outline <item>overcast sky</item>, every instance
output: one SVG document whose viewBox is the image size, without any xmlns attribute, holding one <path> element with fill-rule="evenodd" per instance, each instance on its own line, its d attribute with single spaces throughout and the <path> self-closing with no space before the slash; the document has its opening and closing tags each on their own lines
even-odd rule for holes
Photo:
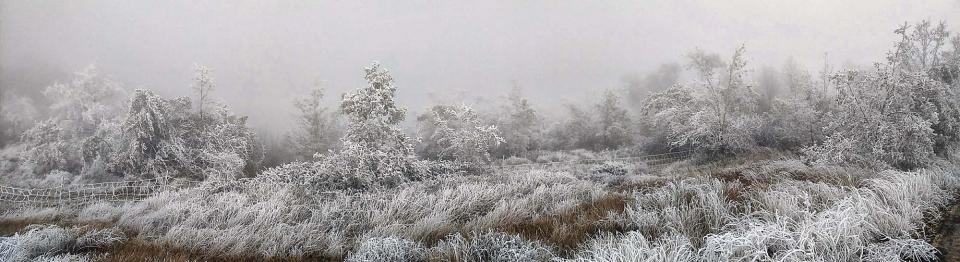
<svg viewBox="0 0 960 262">
<path fill-rule="evenodd" d="M 602 89 L 622 87 L 623 75 L 644 73 L 665 62 L 681 62 L 682 55 L 697 47 L 728 56 L 737 45 L 745 44 L 753 65 L 768 64 L 779 66 L 790 56 L 810 67 L 823 65 L 825 52 L 831 64 L 867 64 L 880 60 L 896 38 L 892 32 L 899 24 L 927 19 L 947 22 L 953 32 L 960 26 L 960 0 L 926 1 L 871 0 L 857 1 L 820 0 L 806 1 L 735 0 L 731 1 L 664 0 L 658 1 L 218 1 L 42 1 L 0 0 L 0 84 L 6 88 L 39 90 L 54 80 L 69 80 L 68 73 L 93 63 L 129 88 L 149 88 L 166 95 L 187 95 L 194 62 L 213 67 L 219 96 L 258 125 L 282 123 L 290 113 L 289 100 L 317 83 L 326 89 L 331 102 L 363 83 L 361 68 L 378 59 L 395 74 L 401 102 L 414 111 L 424 108 L 431 97 L 495 97 L 505 94 L 516 81 L 537 104 L 546 105 L 594 96 Z"/>
</svg>

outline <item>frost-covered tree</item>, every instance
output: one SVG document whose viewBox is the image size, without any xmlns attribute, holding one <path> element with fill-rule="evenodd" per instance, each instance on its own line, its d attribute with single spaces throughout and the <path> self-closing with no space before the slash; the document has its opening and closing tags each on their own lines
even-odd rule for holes
<svg viewBox="0 0 960 262">
<path fill-rule="evenodd" d="M 17 142 L 22 134 L 40 117 L 32 99 L 25 97 L 16 95 L 11 92 L 4 92 L 4 94 L 0 94 L 0 124 L 0 147 L 4 146 L 8 144 Z"/>
<path fill-rule="evenodd" d="M 633 106 L 632 110 L 636 111 L 642 109 L 642 104 L 650 95 L 663 91 L 679 82 L 682 71 L 682 67 L 678 64 L 674 63 L 666 63 L 661 65 L 654 71 L 649 73 L 642 77 L 636 76 L 628 76 L 623 79 L 626 86 L 626 102 Z"/>
<path fill-rule="evenodd" d="M 253 133 L 246 125 L 246 117 L 235 116 L 225 106 L 214 104 L 210 105 L 202 121 L 198 113 L 192 113 L 190 100 L 186 98 L 166 99 L 145 90 L 137 90 L 129 105 L 127 114 L 121 123 L 116 145 L 112 150 L 112 157 L 107 170 L 119 176 L 126 177 L 150 178 L 160 176 L 188 177 L 194 179 L 231 179 L 255 172 L 262 157 L 257 150 L 258 144 Z M 206 127 L 201 129 L 201 120 Z"/>
<path fill-rule="evenodd" d="M 591 110 L 587 110 L 573 104 L 567 104 L 566 107 L 568 114 L 562 121 L 557 124 L 552 126 L 548 133 L 547 138 L 549 142 L 548 145 L 553 149 L 567 150 L 576 149 L 598 149 L 596 147 L 601 144 L 599 141 L 601 130 Z"/>
<path fill-rule="evenodd" d="M 902 37 L 889 55 L 885 64 L 878 64 L 870 71 L 852 70 L 833 75 L 833 79 L 838 91 L 835 112 L 829 116 L 830 121 L 826 127 L 828 138 L 822 143 L 808 148 L 807 152 L 815 161 L 828 163 L 851 162 L 869 165 L 886 164 L 902 168 L 911 168 L 924 165 L 937 153 L 942 153 L 960 138 L 960 106 L 956 92 L 936 68 L 943 68 L 945 59 L 939 50 L 944 47 L 948 34 L 942 24 L 932 30 L 928 22 L 921 22 L 911 30 L 906 25 L 895 31 Z"/>
<path fill-rule="evenodd" d="M 657 129 L 665 130 L 668 142 L 674 147 L 689 147 L 716 152 L 730 152 L 748 149 L 756 145 L 754 138 L 759 133 L 760 118 L 756 111 L 758 95 L 745 83 L 746 63 L 744 55 L 744 48 L 740 47 L 736 50 L 729 63 L 725 63 L 719 56 L 698 50 L 688 55 L 689 61 L 688 67 L 697 74 L 699 80 L 689 85 L 678 85 L 651 97 L 643 110 L 646 120 Z"/>
<path fill-rule="evenodd" d="M 501 132 L 501 136 L 505 141 L 495 151 L 498 156 L 521 156 L 540 147 L 542 142 L 541 133 L 541 121 L 540 117 L 526 98 L 522 96 L 519 88 L 514 88 L 507 98 L 507 104 L 502 115 L 497 121 L 497 125 Z"/>
<path fill-rule="evenodd" d="M 632 135 L 631 126 L 631 122 L 627 110 L 623 108 L 620 102 L 620 96 L 611 90 L 607 90 L 604 94 L 600 102 L 595 106 L 598 114 L 598 119 L 597 123 L 599 140 L 600 144 L 600 149 L 615 149 L 630 143 Z"/>
<path fill-rule="evenodd" d="M 193 79 L 194 83 L 191 87 L 197 98 L 197 109 L 199 113 L 199 117 L 203 122 L 204 116 L 204 109 L 212 102 L 210 96 L 215 87 L 211 74 L 211 69 L 203 65 L 195 64 L 194 67 L 195 75 Z"/>
<path fill-rule="evenodd" d="M 125 97 L 125 93 L 118 83 L 108 77 L 102 75 L 96 67 L 91 65 L 75 73 L 72 81 L 66 84 L 56 83 L 45 89 L 44 94 L 50 102 L 49 114 L 51 119 L 58 122 L 64 129 L 76 136 L 87 136 L 93 133 L 101 123 L 113 120 L 120 112 L 122 101 Z"/>
<path fill-rule="evenodd" d="M 315 154 L 324 153 L 334 148 L 342 133 L 339 128 L 336 116 L 329 112 L 327 107 L 323 105 L 323 90 L 318 88 L 311 91 L 306 97 L 295 99 L 293 104 L 298 111 L 297 117 L 299 130 L 292 134 L 290 138 L 299 160 L 305 160 L 313 158 Z"/>
<path fill-rule="evenodd" d="M 34 126 L 23 133 L 22 140 L 28 148 L 20 155 L 36 174 L 44 174 L 53 170 L 60 170 L 75 174 L 80 173 L 85 165 L 83 152 L 96 150 L 86 148 L 103 146 L 89 139 L 100 130 L 111 126 L 115 121 L 121 107 L 118 101 L 124 97 L 124 92 L 118 83 L 100 74 L 94 65 L 88 67 L 74 74 L 74 79 L 66 84 L 57 83 L 45 89 L 44 94 L 50 101 L 49 118 Z"/>
<path fill-rule="evenodd" d="M 900 38 L 896 44 L 892 53 L 888 57 L 888 61 L 898 68 L 904 70 L 916 72 L 917 71 L 926 71 L 930 73 L 935 73 L 930 70 L 941 68 L 949 60 L 943 57 L 942 49 L 946 49 L 950 41 L 949 36 L 950 32 L 946 30 L 946 25 L 943 21 L 936 26 L 932 26 L 931 22 L 925 20 L 913 26 L 905 23 L 894 31 Z"/>
<path fill-rule="evenodd" d="M 479 115 L 469 107 L 465 105 L 458 106 L 438 105 L 418 117 L 422 139 L 421 153 L 430 157 L 447 160 L 451 160 L 474 165 L 480 165 L 490 162 L 490 151 L 503 141 L 496 126 L 482 123 Z"/>
<path fill-rule="evenodd" d="M 344 95 L 340 108 L 347 120 L 347 127 L 340 150 L 330 159 L 338 162 L 337 168 L 343 172 L 365 181 L 375 183 L 387 178 L 404 178 L 413 171 L 412 165 L 415 160 L 414 149 L 409 138 L 398 126 L 404 118 L 406 110 L 395 102 L 396 88 L 392 76 L 377 61 L 364 69 L 367 86 L 356 90 L 354 93 Z"/>
<path fill-rule="evenodd" d="M 177 175 L 181 173 L 197 172 L 201 170 L 192 169 L 191 153 L 189 147 L 181 137 L 184 127 L 188 122 L 190 102 L 183 99 L 171 101 L 162 98 L 146 90 L 137 90 L 130 101 L 127 115 L 121 123 L 120 127 L 121 131 L 108 168 L 111 172 L 120 176 L 131 176 L 141 178 L 150 178 L 163 175 Z"/>
<path fill-rule="evenodd" d="M 763 66 L 757 79 L 759 98 L 757 108 L 758 112 L 769 112 L 773 106 L 774 101 L 778 96 L 780 92 L 780 81 L 778 72 L 774 68 L 767 66 Z"/>
<path fill-rule="evenodd" d="M 79 140 L 71 136 L 71 132 L 65 129 L 57 121 L 48 119 L 40 122 L 27 131 L 23 135 L 22 142 L 25 146 L 25 150 L 21 152 L 20 157 L 25 165 L 36 174 L 45 174 L 54 170 L 59 170 L 69 172 L 75 174 L 79 172 L 83 166 L 80 155 L 81 150 Z"/>
<path fill-rule="evenodd" d="M 878 65 L 874 72 L 863 72 L 851 71 L 840 74 L 835 77 L 839 91 L 838 102 L 838 110 L 831 116 L 832 120 L 826 127 L 829 135 L 825 142 L 808 150 L 819 162 L 873 164 L 874 160 L 900 167 L 914 167 L 924 164 L 933 156 L 936 137 L 932 126 L 942 121 L 937 108 L 935 100 L 944 97 L 946 89 L 944 85 L 921 74 L 914 74 Z"/>
<path fill-rule="evenodd" d="M 762 111 L 763 121 L 760 135 L 757 142 L 762 146 L 792 150 L 822 142 L 825 136 L 823 128 L 826 120 L 825 115 L 832 110 L 831 104 L 834 99 L 818 88 L 814 88 L 815 84 L 809 72 L 803 69 L 792 59 L 788 59 L 781 70 L 782 74 L 777 75 L 778 82 L 784 87 L 780 95 L 772 99 L 768 110 Z"/>
<path fill-rule="evenodd" d="M 256 135 L 247 125 L 247 117 L 235 115 L 228 106 L 218 103 L 214 103 L 209 106 L 206 116 L 200 121 L 204 127 L 199 134 L 195 135 L 189 133 L 183 138 L 189 145 L 195 145 L 202 141 L 201 145 L 194 157 L 194 161 L 202 171 L 203 177 L 219 179 L 234 179 L 241 176 L 252 176 L 256 174 L 264 157 L 261 143 L 256 140 Z M 196 123 L 198 118 L 195 116 L 191 119 Z"/>
</svg>

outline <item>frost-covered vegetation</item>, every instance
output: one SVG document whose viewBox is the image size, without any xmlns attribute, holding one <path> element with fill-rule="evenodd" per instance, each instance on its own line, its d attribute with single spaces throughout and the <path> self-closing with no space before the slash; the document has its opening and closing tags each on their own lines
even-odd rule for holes
<svg viewBox="0 0 960 262">
<path fill-rule="evenodd" d="M 563 117 L 542 113 L 517 88 L 495 109 L 479 110 L 466 105 L 434 104 L 417 116 L 415 134 L 400 128 L 408 113 L 394 98 L 401 89 L 385 66 L 375 62 L 362 71 L 367 84 L 343 96 L 339 106 L 325 106 L 319 88 L 293 101 L 299 124 L 285 139 L 264 140 L 247 126 L 247 120 L 210 96 L 215 86 L 212 69 L 197 65 L 192 97 L 166 98 L 148 90 L 128 90 L 93 67 L 82 70 L 68 84 L 55 84 L 45 89 L 50 108 L 36 110 L 30 101 L 3 93 L 0 183 L 19 188 L 68 187 L 98 182 L 156 180 L 158 190 L 147 198 L 73 203 L 3 203 L 0 218 L 7 237 L 0 237 L 0 261 L 145 260 L 158 257 L 180 260 L 511 261 L 933 261 L 944 255 L 932 242 L 944 210 L 957 203 L 960 186 L 960 96 L 960 37 L 950 35 L 943 26 L 923 22 L 895 30 L 900 38 L 886 59 L 867 69 L 823 70 L 818 78 L 790 61 L 779 71 L 767 69 L 757 76 L 751 74 L 747 47 L 736 48 L 729 58 L 702 50 L 691 51 L 684 67 L 696 77 L 684 82 L 677 76 L 680 66 L 665 65 L 655 74 L 634 82 L 624 96 L 613 90 L 604 92 L 592 106 L 567 105 Z M 668 159 L 636 157 L 673 152 Z"/>
</svg>

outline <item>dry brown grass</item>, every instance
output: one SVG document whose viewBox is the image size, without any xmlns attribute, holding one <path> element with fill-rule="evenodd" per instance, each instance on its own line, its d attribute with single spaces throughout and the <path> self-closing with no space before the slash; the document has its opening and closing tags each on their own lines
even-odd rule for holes
<svg viewBox="0 0 960 262">
<path fill-rule="evenodd" d="M 533 219 L 534 220 L 499 227 L 498 230 L 508 233 L 517 234 L 526 239 L 540 241 L 557 247 L 562 255 L 568 255 L 583 243 L 599 233 L 608 232 L 624 232 L 629 229 L 620 224 L 604 220 L 611 213 L 623 213 L 628 202 L 627 197 L 621 194 L 612 194 L 591 202 L 580 204 L 560 214 L 553 214 Z"/>
<path fill-rule="evenodd" d="M 31 220 L 23 219 L 4 219 L 0 221 L 0 236 L 10 236 L 20 231 L 29 225 L 33 224 L 37 224 L 44 223 L 44 221 Z"/>
</svg>

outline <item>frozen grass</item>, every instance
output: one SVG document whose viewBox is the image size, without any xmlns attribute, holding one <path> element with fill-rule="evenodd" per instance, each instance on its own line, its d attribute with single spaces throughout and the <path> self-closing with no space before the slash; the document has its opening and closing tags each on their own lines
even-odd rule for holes
<svg viewBox="0 0 960 262">
<path fill-rule="evenodd" d="M 383 238 L 369 238 L 362 242 L 352 254 L 347 259 L 347 261 L 371 261 L 400 262 L 409 261 L 414 262 L 427 260 L 427 254 L 425 249 L 420 243 L 400 238 L 389 237 Z"/>
<path fill-rule="evenodd" d="M 55 225 L 35 225 L 28 227 L 26 232 L 5 238 L 0 238 L 0 261 L 74 261 L 74 259 L 84 260 L 88 257 L 75 254 L 86 250 L 104 248 L 123 242 L 127 239 L 118 229 L 92 229 L 84 227 L 63 228 Z"/>
<path fill-rule="evenodd" d="M 887 261 L 934 261 L 938 252 L 926 241 L 924 220 L 937 216 L 942 207 L 953 201 L 960 184 L 955 176 L 942 170 L 921 170 L 914 172 L 885 171 L 878 174 L 841 180 L 797 179 L 787 171 L 762 180 L 745 178 L 725 183 L 710 179 L 690 178 L 668 183 L 662 187 L 638 191 L 636 205 L 627 210 L 639 230 L 622 235 L 608 235 L 596 239 L 582 249 L 576 259 L 582 261 Z M 751 184 L 739 198 L 728 193 L 744 184 Z M 845 181 L 858 181 L 859 187 L 847 186 Z"/>
<path fill-rule="evenodd" d="M 218 187 L 206 187 L 162 193 L 132 205 L 122 207 L 123 211 L 117 222 L 122 227 L 172 247 L 219 256 L 255 255 L 264 258 L 306 258 L 317 257 L 340 258 L 362 245 L 366 239 L 407 239 L 432 246 L 459 232 L 507 231 L 527 237 L 546 232 L 545 240 L 574 247 L 600 227 L 594 222 L 607 217 L 609 211 L 622 213 L 624 202 L 618 193 L 607 191 L 602 185 L 564 173 L 534 172 L 496 177 L 454 177 L 408 184 L 392 190 L 354 194 L 310 194 L 289 185 L 254 182 Z M 576 214 L 586 210 L 594 215 L 584 218 Z M 562 234 L 569 229 L 581 230 L 570 236 Z M 587 208 L 582 203 L 594 203 Z M 567 242 L 568 237 L 577 241 Z"/>
<path fill-rule="evenodd" d="M 656 242 L 652 243 L 642 234 L 637 231 L 633 231 L 622 236 L 608 235 L 597 238 L 590 242 L 583 251 L 576 256 L 575 261 L 618 262 L 641 261 L 692 261 L 696 259 L 696 254 L 692 245 L 686 237 L 678 235 L 670 235 L 659 238 Z"/>
<path fill-rule="evenodd" d="M 554 256 L 553 252 L 549 247 L 537 242 L 532 242 L 515 235 L 493 232 L 488 232 L 484 233 L 475 233 L 465 237 L 459 233 L 448 237 L 431 250 L 435 255 L 436 259 L 447 261 L 450 260 L 468 262 L 483 262 L 487 261 L 494 262 L 527 261 L 548 261 Z"/>
<path fill-rule="evenodd" d="M 671 176 L 660 177 L 638 174 L 598 175 L 590 170 L 509 172 L 479 176 L 442 176 L 373 192 L 314 192 L 299 184 L 286 182 L 297 178 L 267 177 L 231 182 L 207 183 L 193 188 L 161 193 L 142 201 L 121 205 L 98 203 L 74 210 L 33 209 L 5 214 L 1 219 L 72 219 L 71 223 L 112 224 L 135 235 L 145 250 L 169 249 L 201 258 L 284 259 L 374 261 L 546 261 L 554 259 L 570 259 L 578 261 L 719 261 L 766 260 L 789 261 L 882 261 L 894 258 L 929 258 L 938 254 L 926 241 L 924 222 L 937 216 L 940 208 L 954 200 L 960 182 L 944 168 L 906 172 L 806 166 L 795 160 L 784 159 L 720 166 L 683 173 L 675 168 Z M 26 252 L 41 257 L 45 252 Z M 77 235 L 73 243 L 84 243 Z"/>
</svg>

